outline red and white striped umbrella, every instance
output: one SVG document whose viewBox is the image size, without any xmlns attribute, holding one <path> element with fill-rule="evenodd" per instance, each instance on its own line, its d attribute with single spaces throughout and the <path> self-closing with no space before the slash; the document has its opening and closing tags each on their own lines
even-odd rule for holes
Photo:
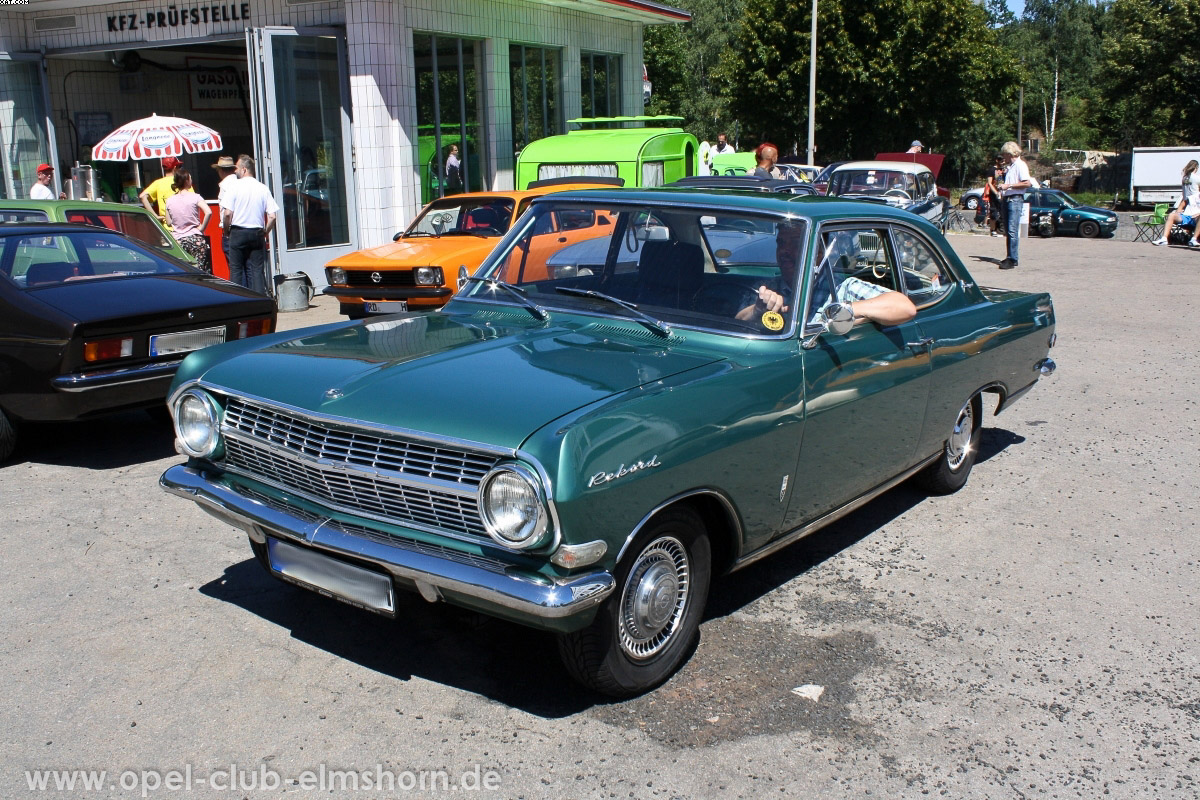
<svg viewBox="0 0 1200 800">
<path fill-rule="evenodd" d="M 203 125 L 183 118 L 154 115 L 150 117 L 129 122 L 112 131 L 93 147 L 92 156 L 94 160 L 123 161 L 129 159 L 148 159 L 182 155 L 184 153 L 213 152 L 222 150 L 222 140 L 217 132 Z"/>
</svg>

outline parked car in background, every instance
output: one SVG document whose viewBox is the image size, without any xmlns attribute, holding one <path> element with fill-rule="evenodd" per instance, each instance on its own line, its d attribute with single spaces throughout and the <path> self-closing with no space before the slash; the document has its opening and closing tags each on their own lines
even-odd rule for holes
<svg viewBox="0 0 1200 800">
<path fill-rule="evenodd" d="M 844 161 L 836 161 L 821 168 L 817 175 L 813 178 L 812 183 L 818 194 L 826 194 L 828 189 L 829 177 L 833 170 L 848 162 Z"/>
<path fill-rule="evenodd" d="M 979 187 L 966 190 L 961 194 L 959 203 L 963 208 L 969 210 L 976 210 L 982 203 L 983 188 Z"/>
<path fill-rule="evenodd" d="M 21 223 L 60 222 L 84 224 L 105 228 L 124 234 L 160 252 L 188 263 L 194 263 L 194 259 L 185 253 L 159 219 L 141 206 L 81 200 L 0 200 L 0 224 L 14 222 Z"/>
<path fill-rule="evenodd" d="M 780 169 L 786 179 L 790 179 L 800 182 L 811 183 L 820 172 L 820 168 L 805 164 L 779 162 L 776 166 Z"/>
<path fill-rule="evenodd" d="M 713 577 L 770 556 L 911 476 L 933 494 L 963 487 L 977 455 L 986 394 L 996 395 L 1002 412 L 1052 370 L 1055 312 L 1049 294 L 982 288 L 932 224 L 888 205 L 766 193 L 626 189 L 567 192 L 539 197 L 462 290 L 439 313 L 401 314 L 209 349 L 187 358 L 170 393 L 178 446 L 188 459 L 162 474 L 161 486 L 247 533 L 258 562 L 274 577 L 383 615 L 397 615 L 396 592 L 403 590 L 554 632 L 569 673 L 590 688 L 619 697 L 646 691 L 668 679 L 694 649 Z M 900 292 L 916 306 L 915 318 L 887 326 L 864 319 L 840 298 L 849 289 Z M 598 247 L 556 242 L 543 233 L 561 218 L 608 220 L 582 229 Z M 773 287 L 786 301 L 777 311 L 757 304 L 760 286 Z"/>
<path fill-rule="evenodd" d="M 669 187 L 703 189 L 721 189 L 809 195 L 817 194 L 816 189 L 809 183 L 788 179 L 783 180 L 747 175 L 724 176 L 720 175 L 686 177 L 667 185 Z"/>
<path fill-rule="evenodd" d="M 214 344 L 273 332 L 277 315 L 272 299 L 222 280 L 121 234 L 82 225 L 9 223 L 0 226 L 0 460 L 10 456 L 15 445 L 17 426 L 21 421 L 65 421 L 131 408 L 162 406 L 171 379 L 185 354 Z"/>
<path fill-rule="evenodd" d="M 1047 214 L 1052 215 L 1055 235 L 1074 234 L 1087 238 L 1112 235 L 1118 226 L 1118 215 L 1111 210 L 1082 205 L 1062 190 L 1043 188 L 1026 191 L 1025 200 L 1030 207 L 1030 214 Z"/>
<path fill-rule="evenodd" d="M 827 195 L 879 201 L 897 208 L 901 208 L 932 221 L 942 220 L 949 206 L 948 201 L 939 194 L 933 172 L 925 165 L 913 162 L 873 161 L 854 161 L 841 164 L 830 173 Z"/>
<path fill-rule="evenodd" d="M 326 267 L 327 286 L 322 293 L 338 299 L 341 313 L 354 320 L 373 314 L 390 313 L 412 309 L 432 310 L 444 306 L 459 284 L 460 272 L 473 273 L 534 198 L 550 192 L 594 186 L 621 186 L 620 179 L 582 178 L 539 181 L 528 191 L 501 191 L 455 194 L 428 203 L 406 230 L 395 235 L 392 243 L 357 251 L 331 261 Z M 578 220 L 556 219 L 547 223 L 562 240 L 579 236 L 571 231 L 578 226 Z"/>
</svg>

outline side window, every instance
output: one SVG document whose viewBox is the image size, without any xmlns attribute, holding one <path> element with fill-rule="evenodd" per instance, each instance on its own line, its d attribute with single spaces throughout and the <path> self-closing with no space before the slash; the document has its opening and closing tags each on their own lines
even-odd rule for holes
<svg viewBox="0 0 1200 800">
<path fill-rule="evenodd" d="M 896 241 L 899 261 L 906 291 L 915 305 L 920 306 L 933 302 L 945 294 L 953 286 L 954 279 L 939 255 L 926 241 L 912 232 L 904 230 L 896 230 Z"/>
<path fill-rule="evenodd" d="M 823 231 L 819 239 L 810 285 L 810 312 L 808 318 L 810 323 L 819 321 L 819 312 L 832 302 L 846 303 L 865 299 L 896 289 L 896 271 L 885 228 L 840 228 L 835 230 Z"/>
</svg>

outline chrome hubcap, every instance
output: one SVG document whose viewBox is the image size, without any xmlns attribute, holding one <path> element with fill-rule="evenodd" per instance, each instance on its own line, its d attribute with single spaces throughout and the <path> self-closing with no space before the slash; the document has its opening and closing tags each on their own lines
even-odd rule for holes
<svg viewBox="0 0 1200 800">
<path fill-rule="evenodd" d="M 974 424 L 974 402 L 968 401 L 961 410 L 950 437 L 946 444 L 946 454 L 948 465 L 952 470 L 957 470 L 964 462 L 971 453 Z"/>
<path fill-rule="evenodd" d="M 686 550 L 680 541 L 672 537 L 663 537 L 654 541 L 641 552 L 631 569 L 623 590 L 620 606 L 619 635 L 621 647 L 631 658 L 644 659 L 653 656 L 665 647 L 679 626 L 687 605 L 690 583 L 690 568 Z"/>
</svg>

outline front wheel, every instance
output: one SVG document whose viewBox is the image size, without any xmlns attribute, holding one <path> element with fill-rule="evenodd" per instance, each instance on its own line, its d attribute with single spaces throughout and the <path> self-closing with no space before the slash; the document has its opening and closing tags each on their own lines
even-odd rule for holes
<svg viewBox="0 0 1200 800">
<path fill-rule="evenodd" d="M 684 507 L 662 512 L 645 532 L 639 535 L 617 571 L 617 590 L 600 609 L 591 624 L 582 630 L 560 636 L 559 649 L 563 662 L 574 679 L 591 689 L 614 697 L 627 697 L 650 690 L 670 677 L 690 654 L 696 640 L 710 582 L 711 550 L 703 520 L 693 511 Z"/>
<path fill-rule="evenodd" d="M 15 427 L 8 417 L 0 409 L 0 462 L 2 462 L 12 455 L 16 447 L 17 436 Z"/>
<path fill-rule="evenodd" d="M 918 482 L 929 494 L 950 494 L 960 489 L 966 482 L 977 456 L 982 420 L 982 397 L 976 394 L 960 410 L 937 461 L 918 474 Z"/>
<path fill-rule="evenodd" d="M 1091 220 L 1085 220 L 1080 222 L 1078 230 L 1080 236 L 1087 238 L 1094 238 L 1099 235 L 1100 231 L 1099 224 Z"/>
<path fill-rule="evenodd" d="M 980 199 L 976 196 L 970 196 L 964 201 L 964 205 L 966 209 L 970 210 L 974 210 L 978 208 L 980 203 Z"/>
</svg>

